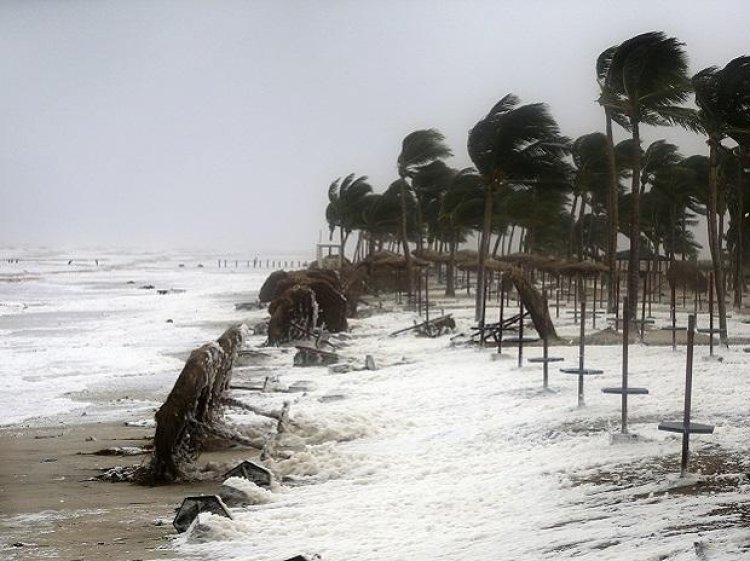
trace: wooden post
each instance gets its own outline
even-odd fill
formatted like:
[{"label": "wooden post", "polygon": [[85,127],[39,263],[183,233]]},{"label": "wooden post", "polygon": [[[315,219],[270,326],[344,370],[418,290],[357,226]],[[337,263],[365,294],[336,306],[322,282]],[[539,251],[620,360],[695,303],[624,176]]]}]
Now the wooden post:
[{"label": "wooden post", "polygon": [[519,296],[520,308],[519,328],[518,357],[518,368],[521,368],[522,364],[523,346],[523,339],[524,335],[523,333],[524,329],[523,322],[524,309],[523,302]]},{"label": "wooden post", "polygon": [[671,288],[670,306],[671,314],[672,340],[672,350],[675,351],[676,349],[676,287],[673,285]]},{"label": "wooden post", "polygon": [[[628,362],[629,352],[629,321],[623,321],[623,339],[622,362],[622,384],[623,392],[621,398],[621,431],[623,434],[627,433],[628,399],[628,395],[627,391],[628,385],[628,370],[629,366]],[[623,309],[628,309],[628,298],[626,295],[623,300]]]},{"label": "wooden post", "polygon": [[499,323],[497,345],[497,354],[501,354],[502,350],[502,345],[504,313],[505,297],[505,289],[503,279],[503,273],[500,273],[500,291],[501,289],[499,308]]},{"label": "wooden post", "polygon": [[584,366],[585,342],[584,344],[585,332],[585,300],[582,299],[580,304],[581,310],[580,335],[579,348],[579,364],[578,387],[578,406],[580,407],[584,406],[584,373],[583,375]]},{"label": "wooden post", "polygon": [[692,376],[693,354],[694,341],[695,319],[695,314],[688,317],[687,347],[686,379],[683,424],[684,428],[682,444],[681,467],[681,478],[687,474],[689,451],[689,443],[692,391]]},{"label": "wooden post", "polygon": [[426,321],[429,322],[429,270],[426,266],[425,271],[425,285],[424,289],[425,299],[425,313]]},{"label": "wooden post", "polygon": [[710,356],[713,357],[714,353],[714,340],[713,336],[714,330],[714,317],[713,313],[714,307],[714,278],[713,273],[709,273],[709,342]]},{"label": "wooden post", "polygon": [[597,277],[594,277],[594,300],[591,306],[591,329],[596,329],[596,285]]}]

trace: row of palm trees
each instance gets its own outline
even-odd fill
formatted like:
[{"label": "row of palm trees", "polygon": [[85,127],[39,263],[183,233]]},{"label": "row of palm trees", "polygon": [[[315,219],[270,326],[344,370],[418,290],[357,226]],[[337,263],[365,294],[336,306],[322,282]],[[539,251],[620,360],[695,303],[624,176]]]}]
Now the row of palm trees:
[{"label": "row of palm trees", "polygon": [[[723,240],[732,256],[734,286],[741,286],[745,243],[743,177],[750,140],[750,57],[737,57],[723,68],[709,67],[690,77],[683,43],[660,32],[649,32],[603,50],[596,62],[596,77],[600,93],[598,101],[605,115],[605,133],[594,132],[572,140],[563,135],[545,103],[522,104],[514,94],[505,95],[469,132],[467,146],[474,168],[453,169],[443,161],[453,154],[441,133],[435,129],[417,130],[404,138],[396,163],[399,177],[382,193],[375,193],[365,176],[350,175],[331,183],[326,217],[332,232],[339,229],[342,252],[351,233],[359,230],[358,254],[364,253],[365,240],[370,252],[389,240],[397,240],[411,272],[411,242],[420,250],[429,247],[453,254],[472,232],[478,234],[479,258],[476,293],[483,294],[488,256],[510,250],[513,241],[521,250],[605,260],[615,283],[618,236],[623,233],[630,241],[628,276],[629,317],[636,318],[641,244],[672,259],[694,257],[698,249],[689,227],[695,224],[697,214],[705,213],[723,338],[725,333]],[[640,135],[642,126],[677,126],[706,135],[710,155],[683,156],[675,145],[660,140],[643,148]],[[613,130],[616,125],[629,133],[630,139],[615,144]],[[693,94],[698,110],[684,105]],[[742,290],[735,290],[735,305],[740,307]],[[481,298],[477,298],[476,317],[481,317]],[[738,146],[728,148],[727,139]],[[724,218],[729,221],[725,237]]]}]

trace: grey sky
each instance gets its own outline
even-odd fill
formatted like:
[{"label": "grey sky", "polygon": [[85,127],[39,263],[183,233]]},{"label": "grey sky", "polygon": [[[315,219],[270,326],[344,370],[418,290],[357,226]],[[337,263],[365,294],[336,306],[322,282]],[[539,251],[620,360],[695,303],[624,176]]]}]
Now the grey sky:
[{"label": "grey sky", "polygon": [[[378,191],[395,178],[395,162],[403,136],[418,128],[436,127],[445,133],[456,155],[453,166],[469,165],[465,147],[467,130],[503,95],[513,91],[525,102],[548,102],[564,133],[572,137],[603,128],[603,117],[595,102],[594,61],[601,50],[640,32],[660,29],[686,42],[693,71],[748,53],[747,24],[750,6],[745,0],[708,2],[650,1],[314,1],[1,0],[0,17],[0,244],[204,247],[257,251],[310,250],[324,224],[327,184],[351,171],[369,176]],[[678,142],[686,153],[706,152],[701,138],[672,131],[647,130],[646,141],[664,137]]]}]

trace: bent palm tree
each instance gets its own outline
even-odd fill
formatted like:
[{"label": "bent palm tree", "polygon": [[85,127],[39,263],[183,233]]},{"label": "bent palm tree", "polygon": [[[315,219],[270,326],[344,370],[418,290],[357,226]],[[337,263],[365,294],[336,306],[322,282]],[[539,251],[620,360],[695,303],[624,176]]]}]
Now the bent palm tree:
[{"label": "bent palm tree", "polygon": [[468,140],[468,153],[481,177],[484,190],[484,212],[480,244],[475,313],[476,320],[480,321],[483,316],[484,291],[486,274],[486,261],[489,249],[494,197],[511,191],[534,188],[542,184],[566,184],[571,169],[563,159],[569,152],[570,140],[560,134],[558,126],[545,104],[538,103],[519,106],[520,101],[514,94],[508,94],[499,101],[482,120],[470,130]]},{"label": "bent palm tree", "polygon": [[337,226],[340,232],[340,253],[342,260],[345,256],[345,248],[347,240],[353,229],[357,228],[361,220],[361,214],[366,196],[373,192],[366,176],[357,177],[353,173],[343,178],[339,178],[332,182],[328,191],[329,203],[326,209],[326,218],[330,229],[329,238],[332,238],[333,232]]},{"label": "bent palm tree", "polygon": [[416,130],[406,136],[402,143],[402,148],[397,160],[397,167],[401,182],[399,186],[401,202],[401,241],[404,253],[408,280],[407,285],[407,293],[410,300],[413,292],[413,267],[408,243],[407,193],[410,188],[409,181],[420,168],[437,160],[450,157],[452,152],[445,143],[445,136],[436,129]]},{"label": "bent palm tree", "polygon": [[687,58],[681,42],[660,32],[650,32],[633,37],[610,51],[603,64],[605,92],[600,102],[610,113],[613,120],[631,131],[635,152],[632,172],[631,195],[630,250],[628,278],[628,299],[630,309],[626,311],[630,320],[635,320],[637,307],[640,260],[640,197],[641,185],[640,128],[642,124],[655,126],[680,125],[695,130],[694,111],[681,106],[688,98],[691,88],[687,75]]}]

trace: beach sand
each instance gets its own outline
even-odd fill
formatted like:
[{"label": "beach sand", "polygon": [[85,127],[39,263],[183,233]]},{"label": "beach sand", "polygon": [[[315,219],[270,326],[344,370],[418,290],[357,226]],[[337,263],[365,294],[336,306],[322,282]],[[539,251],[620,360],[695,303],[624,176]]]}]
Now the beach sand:
[{"label": "beach sand", "polygon": [[[92,455],[98,450],[118,446],[143,446],[153,434],[153,429],[133,428],[120,423],[92,423],[38,428],[5,428],[0,431],[0,535],[3,541],[0,547],[0,557],[9,561],[27,561],[57,559],[68,561],[80,560],[137,561],[177,558],[168,548],[168,537],[176,534],[171,525],[175,509],[186,495],[217,494],[220,484],[219,480],[153,487],[90,480],[105,468],[137,464],[149,456],[106,456]],[[199,463],[216,462],[229,465],[248,455],[246,450],[203,453]]]}]

